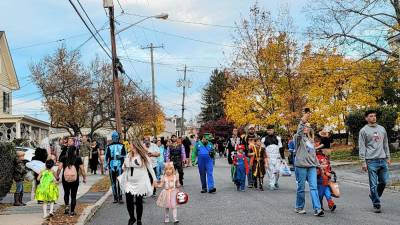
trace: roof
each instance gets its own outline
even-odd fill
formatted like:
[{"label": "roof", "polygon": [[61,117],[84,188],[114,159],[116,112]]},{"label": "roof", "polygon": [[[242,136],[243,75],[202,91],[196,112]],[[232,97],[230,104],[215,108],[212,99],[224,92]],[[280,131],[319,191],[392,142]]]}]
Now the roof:
[{"label": "roof", "polygon": [[0,122],[6,120],[18,120],[27,121],[38,124],[48,127],[50,127],[50,123],[37,119],[36,118],[25,115],[11,115],[3,114],[5,115],[0,115]]},{"label": "roof", "polygon": [[[9,48],[5,33],[4,31],[0,31],[0,59],[4,59],[0,60],[0,63],[3,61],[4,65],[4,69],[6,73],[7,76],[3,77],[2,81],[1,79],[0,81],[0,85],[12,90],[18,90],[20,87],[14,65]],[[5,80],[4,79],[4,78],[9,78]],[[0,69],[2,65],[0,64]]]}]

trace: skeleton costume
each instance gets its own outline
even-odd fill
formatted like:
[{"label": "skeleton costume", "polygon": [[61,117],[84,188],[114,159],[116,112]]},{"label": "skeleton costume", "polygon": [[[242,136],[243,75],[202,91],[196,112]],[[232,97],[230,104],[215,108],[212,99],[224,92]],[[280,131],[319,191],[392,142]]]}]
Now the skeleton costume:
[{"label": "skeleton costume", "polygon": [[112,140],[113,142],[109,145],[107,147],[106,154],[105,159],[106,157],[107,166],[109,170],[109,174],[111,182],[112,190],[114,197],[114,203],[118,202],[122,203],[122,194],[120,189],[120,185],[118,184],[117,177],[121,175],[123,171],[122,170],[122,166],[126,155],[126,151],[124,145],[119,142],[119,136],[118,132],[114,131],[113,130],[112,136]]}]

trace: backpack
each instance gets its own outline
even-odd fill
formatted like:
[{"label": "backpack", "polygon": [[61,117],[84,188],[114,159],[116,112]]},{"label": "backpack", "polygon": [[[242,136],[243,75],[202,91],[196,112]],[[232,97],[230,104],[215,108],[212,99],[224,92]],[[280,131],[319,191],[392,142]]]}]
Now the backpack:
[{"label": "backpack", "polygon": [[78,176],[76,168],[74,165],[69,165],[71,166],[67,166],[64,170],[64,180],[69,183],[71,183],[77,181]]}]

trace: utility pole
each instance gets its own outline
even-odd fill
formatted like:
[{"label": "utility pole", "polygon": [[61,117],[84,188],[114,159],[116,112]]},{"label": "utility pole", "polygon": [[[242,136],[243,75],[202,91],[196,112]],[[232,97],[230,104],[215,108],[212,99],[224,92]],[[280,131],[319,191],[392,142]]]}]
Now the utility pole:
[{"label": "utility pole", "polygon": [[115,36],[115,29],[114,12],[114,8],[113,1],[111,0],[103,0],[103,4],[104,8],[108,8],[109,10],[110,27],[111,39],[112,60],[113,76],[114,93],[115,109],[115,115],[116,127],[117,131],[121,134],[122,130],[121,123],[120,100],[120,85],[118,75],[118,71],[119,61],[117,57],[116,47]]},{"label": "utility pole", "polygon": [[186,79],[187,71],[188,73],[187,67],[188,66],[184,65],[184,69],[183,70],[179,70],[177,71],[182,71],[184,72],[184,76],[183,80],[181,79],[180,78],[177,82],[177,86],[183,88],[182,108],[181,121],[181,135],[179,136],[183,137],[184,131],[184,119],[185,101],[186,87],[190,88],[191,86],[191,81]]},{"label": "utility pole", "polygon": [[151,64],[152,82],[152,108],[153,118],[153,135],[154,139],[157,139],[157,130],[156,123],[157,119],[156,110],[155,91],[155,81],[154,62],[154,58],[153,53],[155,48],[161,48],[165,47],[163,45],[159,46],[154,46],[153,43],[150,43],[150,45],[142,48],[143,49],[150,49],[151,59]]}]

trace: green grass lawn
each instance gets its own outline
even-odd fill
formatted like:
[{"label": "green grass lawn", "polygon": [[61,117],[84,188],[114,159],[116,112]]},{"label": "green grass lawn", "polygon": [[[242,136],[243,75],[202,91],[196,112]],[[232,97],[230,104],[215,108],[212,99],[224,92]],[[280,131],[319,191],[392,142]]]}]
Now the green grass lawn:
[{"label": "green grass lawn", "polygon": [[[331,158],[330,159],[334,161],[357,161],[359,160],[359,156],[357,155],[352,155],[352,146],[340,145],[339,145],[332,148],[329,155],[330,155]],[[400,161],[400,151],[396,151],[398,152],[391,153],[392,162],[393,161],[397,162]]]}]

